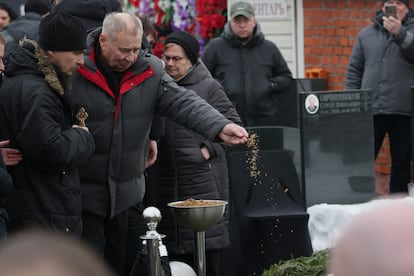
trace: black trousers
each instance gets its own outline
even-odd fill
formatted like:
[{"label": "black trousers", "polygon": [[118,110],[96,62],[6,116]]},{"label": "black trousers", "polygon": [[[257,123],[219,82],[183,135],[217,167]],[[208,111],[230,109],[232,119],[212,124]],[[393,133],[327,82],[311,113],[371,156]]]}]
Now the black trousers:
[{"label": "black trousers", "polygon": [[109,218],[86,212],[83,212],[82,216],[83,222],[83,227],[82,238],[94,248],[100,255],[104,257],[105,262],[119,275],[128,275],[126,268],[127,237],[128,215],[128,211],[123,212],[118,214],[111,219]]},{"label": "black trousers", "polygon": [[136,260],[138,255],[143,249],[142,239],[140,239],[140,236],[145,235],[148,229],[142,215],[144,208],[142,203],[140,203],[131,207],[128,211],[128,227],[127,250],[127,255],[126,259],[127,259],[126,267],[127,271],[131,270]]},{"label": "black trousers", "polygon": [[411,152],[411,117],[402,115],[382,115],[374,115],[374,131],[375,157],[377,157],[379,151],[386,133],[388,133],[390,142],[391,160],[390,192],[391,193],[407,192],[407,185],[410,181],[411,169],[410,170]]}]

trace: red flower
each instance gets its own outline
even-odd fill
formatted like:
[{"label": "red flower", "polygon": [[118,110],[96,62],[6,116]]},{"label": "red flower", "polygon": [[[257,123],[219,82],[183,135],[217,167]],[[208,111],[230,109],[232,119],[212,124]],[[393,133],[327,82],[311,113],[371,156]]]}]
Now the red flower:
[{"label": "red flower", "polygon": [[129,2],[132,6],[137,7],[139,6],[139,0],[130,0]]},{"label": "red flower", "polygon": [[211,24],[213,28],[218,29],[222,29],[224,26],[226,22],[226,18],[223,15],[219,14],[213,14],[211,17]]},{"label": "red flower", "polygon": [[226,1],[220,0],[197,0],[196,7],[197,5],[198,20],[200,24],[200,31],[202,38],[206,39],[210,39],[221,33],[222,29],[223,29],[226,22],[226,14],[227,6]]},{"label": "red flower", "polygon": [[[227,8],[227,1],[223,0],[196,0],[196,8],[197,18],[191,18],[192,22],[187,25],[183,31],[194,34],[203,44],[208,40],[219,35],[222,32],[226,22]],[[158,5],[161,0],[145,0],[152,3],[150,11],[146,11],[157,26],[161,32],[167,34],[172,31],[171,23],[174,13],[173,7],[162,10]],[[129,4],[135,7],[139,7],[140,0],[129,0]],[[162,52],[162,48],[158,49],[162,43],[158,43],[157,47],[154,49],[154,53],[159,50]],[[197,34],[199,30],[200,34]]]}]

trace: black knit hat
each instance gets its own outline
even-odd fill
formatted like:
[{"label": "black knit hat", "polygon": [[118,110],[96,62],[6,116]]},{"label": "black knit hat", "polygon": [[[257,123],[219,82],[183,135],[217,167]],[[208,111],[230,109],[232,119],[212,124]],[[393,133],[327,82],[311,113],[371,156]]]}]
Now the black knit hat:
[{"label": "black knit hat", "polygon": [[187,55],[193,65],[197,63],[200,46],[199,42],[191,35],[185,32],[181,31],[177,31],[170,34],[165,41],[164,45],[168,44],[169,43],[175,43],[179,45],[183,48]]},{"label": "black knit hat", "polygon": [[[403,3],[408,7],[409,7],[409,0],[398,0]],[[383,0],[383,4],[388,1],[389,0]]]},{"label": "black knit hat", "polygon": [[39,27],[39,44],[42,49],[54,51],[81,51],[87,48],[86,43],[86,32],[81,22],[73,16],[64,12],[60,12],[56,13],[52,13],[41,20]]}]

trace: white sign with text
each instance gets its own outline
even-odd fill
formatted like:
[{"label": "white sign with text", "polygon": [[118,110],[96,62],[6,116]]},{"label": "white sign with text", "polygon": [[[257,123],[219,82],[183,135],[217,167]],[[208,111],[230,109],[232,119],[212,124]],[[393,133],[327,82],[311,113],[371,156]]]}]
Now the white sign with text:
[{"label": "white sign with text", "polygon": [[255,11],[255,14],[256,18],[260,18],[261,19],[265,18],[267,19],[282,18],[286,18],[287,16],[287,5],[286,0],[250,0],[249,2],[251,3]]}]

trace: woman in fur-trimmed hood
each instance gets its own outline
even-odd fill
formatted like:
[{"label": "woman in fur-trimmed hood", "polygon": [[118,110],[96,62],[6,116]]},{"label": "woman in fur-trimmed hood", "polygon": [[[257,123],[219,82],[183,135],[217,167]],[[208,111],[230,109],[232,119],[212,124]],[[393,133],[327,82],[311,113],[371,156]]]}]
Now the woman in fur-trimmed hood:
[{"label": "woman in fur-trimmed hood", "polygon": [[5,58],[6,77],[0,90],[0,138],[10,140],[10,146],[21,151],[23,159],[17,166],[9,166],[8,170],[13,179],[14,186],[8,199],[7,208],[10,217],[9,230],[14,231],[33,226],[46,228],[61,232],[81,233],[82,228],[81,217],[81,199],[78,166],[87,160],[94,150],[94,141],[87,128],[71,123],[72,114],[66,86],[73,71],[78,65],[83,63],[83,50],[86,44],[85,33],[80,22],[72,16],[61,13],[47,16],[40,24],[39,43],[26,39]]}]

